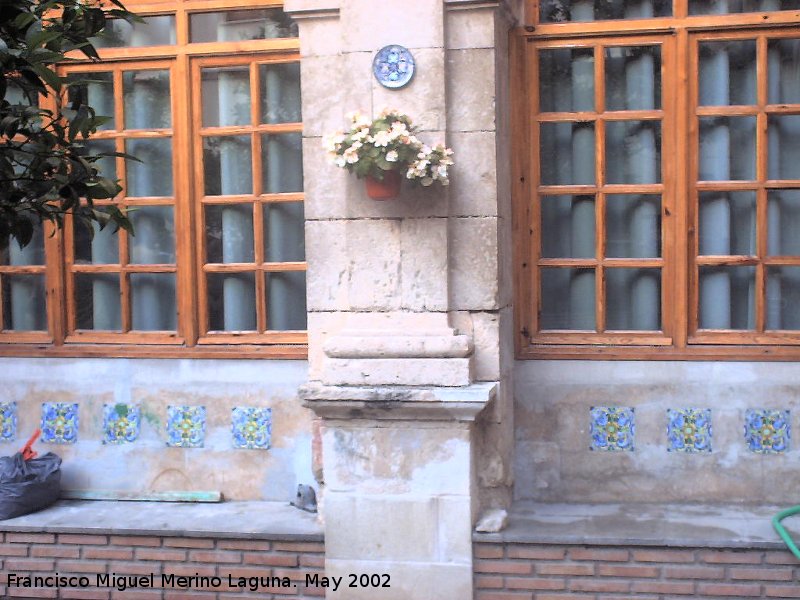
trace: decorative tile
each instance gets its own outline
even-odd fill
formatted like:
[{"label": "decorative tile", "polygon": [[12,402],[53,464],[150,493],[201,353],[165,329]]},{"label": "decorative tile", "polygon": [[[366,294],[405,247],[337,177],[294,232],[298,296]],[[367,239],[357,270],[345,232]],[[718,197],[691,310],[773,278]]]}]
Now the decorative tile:
[{"label": "decorative tile", "polygon": [[60,444],[72,444],[77,441],[78,431],[78,404],[72,403],[42,403],[42,410],[41,431],[42,429],[41,442]]},{"label": "decorative tile", "polygon": [[711,422],[711,409],[689,408],[681,409],[667,409],[667,426],[668,452],[697,453],[706,453],[711,452],[712,427]]},{"label": "decorative tile", "polygon": [[232,411],[232,424],[233,444],[235,448],[254,449],[269,449],[271,436],[271,408],[234,407]]},{"label": "decorative tile", "polygon": [[604,451],[634,451],[634,444],[635,425],[634,418],[634,409],[627,407],[592,407],[590,411],[591,415],[591,442],[590,449]]},{"label": "decorative tile", "polygon": [[121,444],[135,441],[139,437],[141,419],[139,407],[131,404],[118,403],[104,405],[103,438],[103,444]]},{"label": "decorative tile", "polygon": [[17,406],[15,401],[9,402],[0,402],[0,442],[9,442],[16,440],[17,426]]},{"label": "decorative tile", "polygon": [[753,452],[763,454],[772,454],[783,453],[789,449],[790,441],[790,412],[786,410],[758,409],[746,409],[744,433],[747,446]]},{"label": "decorative tile", "polygon": [[167,406],[168,415],[167,430],[168,438],[167,445],[171,447],[203,447],[206,427],[206,410],[204,406]]}]

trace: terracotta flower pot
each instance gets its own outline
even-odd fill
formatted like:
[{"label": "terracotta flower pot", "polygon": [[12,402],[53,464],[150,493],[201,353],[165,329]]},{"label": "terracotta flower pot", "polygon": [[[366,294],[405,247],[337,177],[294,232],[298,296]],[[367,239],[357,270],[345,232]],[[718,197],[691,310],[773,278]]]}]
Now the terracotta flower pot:
[{"label": "terracotta flower pot", "polygon": [[400,192],[401,182],[400,173],[396,171],[386,171],[384,174],[384,179],[380,181],[368,175],[365,180],[367,193],[370,198],[376,200],[386,200],[396,198]]}]

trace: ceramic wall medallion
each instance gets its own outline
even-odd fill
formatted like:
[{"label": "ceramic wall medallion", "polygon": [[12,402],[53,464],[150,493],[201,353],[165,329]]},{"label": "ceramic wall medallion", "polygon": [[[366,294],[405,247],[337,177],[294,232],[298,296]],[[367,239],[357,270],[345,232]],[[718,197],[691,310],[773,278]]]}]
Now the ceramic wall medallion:
[{"label": "ceramic wall medallion", "polygon": [[269,449],[271,436],[271,408],[245,407],[234,407],[232,411],[232,426],[233,444],[235,448],[246,449]]},{"label": "ceramic wall medallion", "polygon": [[411,81],[415,70],[415,61],[410,51],[401,45],[388,45],[378,51],[373,61],[373,73],[378,82],[386,88],[397,89],[404,87]]},{"label": "ceramic wall medallion", "polygon": [[746,444],[752,452],[762,454],[777,454],[785,452],[789,449],[791,436],[790,427],[790,412],[786,410],[764,409],[747,409],[745,415],[744,435]]},{"label": "ceramic wall medallion", "polygon": [[667,409],[667,452],[698,453],[711,452],[712,429],[711,422],[711,409],[684,408],[680,409]]},{"label": "ceramic wall medallion", "polygon": [[629,407],[591,407],[590,412],[591,416],[590,429],[591,440],[590,445],[590,450],[607,451],[633,451],[635,430],[634,409]]},{"label": "ceramic wall medallion", "polygon": [[103,435],[103,444],[121,444],[133,442],[138,438],[140,430],[141,418],[140,408],[135,405],[122,403],[104,405]]},{"label": "ceramic wall medallion", "polygon": [[78,435],[78,404],[74,403],[68,403],[54,402],[54,403],[42,403],[41,436],[41,442],[60,444],[71,444],[76,443]]},{"label": "ceramic wall medallion", "polygon": [[167,406],[167,432],[168,436],[167,445],[171,447],[194,448],[203,447],[204,443],[206,424],[206,410],[204,406]]},{"label": "ceramic wall medallion", "polygon": [[17,424],[17,406],[15,401],[9,402],[0,402],[0,442],[9,442],[16,440]]}]

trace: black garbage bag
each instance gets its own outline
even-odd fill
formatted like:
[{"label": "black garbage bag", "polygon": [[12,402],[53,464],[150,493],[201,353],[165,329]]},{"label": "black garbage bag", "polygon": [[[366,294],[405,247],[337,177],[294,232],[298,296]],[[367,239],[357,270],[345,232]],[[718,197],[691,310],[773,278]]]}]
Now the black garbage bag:
[{"label": "black garbage bag", "polygon": [[9,457],[0,457],[0,521],[37,511],[47,507],[56,502],[60,497],[61,458],[50,451],[41,457],[24,460],[21,452]]}]

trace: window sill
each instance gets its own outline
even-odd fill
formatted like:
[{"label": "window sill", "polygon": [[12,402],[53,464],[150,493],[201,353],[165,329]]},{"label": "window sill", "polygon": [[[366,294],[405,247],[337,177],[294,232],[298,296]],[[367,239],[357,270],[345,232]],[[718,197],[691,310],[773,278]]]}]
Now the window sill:
[{"label": "window sill", "polygon": [[50,344],[0,344],[0,357],[105,358],[163,358],[167,359],[184,358],[209,359],[276,359],[307,360],[308,349],[306,344],[286,345],[224,345],[187,347],[177,346],[100,344],[61,345],[57,346]]},{"label": "window sill", "polygon": [[566,345],[540,345],[529,345],[518,348],[516,359],[579,360],[660,360],[696,361],[800,361],[800,346],[744,346],[698,345],[684,348],[657,346]]}]

